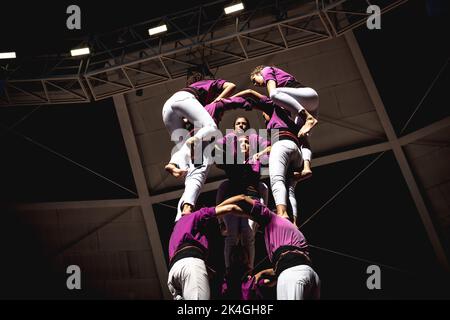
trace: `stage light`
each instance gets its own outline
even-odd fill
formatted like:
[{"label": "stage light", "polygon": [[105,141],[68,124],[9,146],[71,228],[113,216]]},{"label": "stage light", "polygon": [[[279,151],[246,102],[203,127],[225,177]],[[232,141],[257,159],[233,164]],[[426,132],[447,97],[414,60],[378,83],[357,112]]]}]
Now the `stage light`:
[{"label": "stage light", "polygon": [[152,28],[148,30],[150,35],[151,36],[167,31],[167,27],[165,24],[154,28]]},{"label": "stage light", "polygon": [[71,56],[77,56],[86,55],[90,53],[90,49],[86,47],[87,48],[82,48],[71,50]]},{"label": "stage light", "polygon": [[244,9],[244,7],[243,3],[238,3],[224,8],[225,14],[229,14],[240,11]]},{"label": "stage light", "polygon": [[12,59],[16,58],[16,53],[14,52],[3,52],[5,53],[0,53],[0,59]]}]

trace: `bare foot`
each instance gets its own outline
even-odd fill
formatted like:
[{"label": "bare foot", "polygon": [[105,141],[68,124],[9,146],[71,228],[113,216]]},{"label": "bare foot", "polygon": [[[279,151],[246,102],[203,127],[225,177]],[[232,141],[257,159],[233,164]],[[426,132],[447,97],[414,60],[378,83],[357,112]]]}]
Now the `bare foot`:
[{"label": "bare foot", "polygon": [[176,178],[182,177],[186,175],[187,174],[187,170],[183,170],[177,167],[175,164],[170,163],[165,166],[165,170],[169,172],[171,174]]},{"label": "bare foot", "polygon": [[309,117],[308,117],[305,123],[302,127],[298,133],[298,136],[299,138],[307,136],[312,128],[316,125],[318,121],[314,118],[311,116]]},{"label": "bare foot", "polygon": [[182,209],[182,214],[180,215],[184,216],[189,214],[193,212],[194,207],[190,204],[188,203],[184,203]]},{"label": "bare foot", "polygon": [[294,172],[293,175],[294,180],[298,182],[305,180],[312,177],[312,172],[313,171],[304,169],[302,172]]}]

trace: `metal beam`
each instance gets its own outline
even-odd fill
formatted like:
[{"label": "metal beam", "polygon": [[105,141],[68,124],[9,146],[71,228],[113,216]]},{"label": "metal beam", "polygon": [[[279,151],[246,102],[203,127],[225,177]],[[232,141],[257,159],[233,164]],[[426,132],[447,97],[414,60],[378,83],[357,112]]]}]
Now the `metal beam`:
[{"label": "metal beam", "polygon": [[[349,160],[355,158],[368,155],[382,152],[391,149],[391,145],[387,142],[382,143],[338,153],[317,158],[313,160],[313,166],[317,167],[341,161]],[[176,190],[164,193],[150,196],[151,203],[157,203],[171,200],[175,199],[180,198],[185,189]],[[202,192],[206,192],[216,190],[225,179],[221,179],[213,182],[206,183],[202,188]]]},{"label": "metal beam", "polygon": [[318,159],[313,159],[313,167],[317,167],[334,163],[368,155],[378,153],[389,150],[391,149],[391,145],[387,142],[381,143],[365,147],[363,147],[347,151],[321,157],[317,158]]},{"label": "metal beam", "polygon": [[359,46],[352,31],[345,34],[345,38],[358,68],[378,115],[386,134],[409,190],[423,223],[426,231],[437,257],[439,263],[445,270],[450,271],[449,264],[444,250],[434,226],[429,212],[407,160],[407,159],[391,123],[383,103]]},{"label": "metal beam", "polygon": [[135,137],[124,95],[114,96],[114,103],[128,155],[139,197],[139,201],[142,211],[150,244],[152,249],[153,258],[156,268],[162,292],[165,299],[170,299],[171,297],[167,287],[168,272],[164,257],[162,246],[151,201],[148,195],[148,189]]},{"label": "metal beam", "polygon": [[[262,3],[253,9],[247,9],[244,14],[249,17],[254,17],[251,24],[246,22],[234,31],[228,30],[230,18],[224,15],[223,10],[217,11],[218,6],[223,6],[224,1],[219,1],[204,7],[189,9],[166,17],[173,30],[161,37],[144,39],[134,28],[144,29],[145,22],[126,28],[135,38],[124,45],[111,43],[109,48],[104,45],[107,40],[124,34],[124,28],[98,36],[98,49],[105,46],[106,51],[98,50],[93,50],[93,54],[83,61],[85,65],[84,71],[68,77],[84,78],[89,85],[85,89],[81,81],[83,91],[91,91],[85,94],[89,99],[78,101],[81,103],[89,101],[91,97],[98,100],[167,82],[185,75],[184,69],[171,71],[171,66],[164,64],[165,60],[170,60],[191,66],[198,64],[198,59],[193,55],[188,57],[186,61],[179,60],[179,55],[184,56],[193,50],[197,51],[205,48],[211,50],[211,54],[205,57],[206,63],[211,57],[213,67],[219,67],[236,63],[236,58],[240,61],[246,61],[318,42],[324,41],[340,34],[343,30],[336,29],[326,11],[330,14],[340,5],[351,0],[338,1],[332,0],[325,6],[317,1],[301,2],[294,6],[289,6],[289,18],[277,20],[275,16],[267,14],[269,8],[276,7],[276,3]],[[161,79],[138,84],[139,74],[130,74],[125,69],[138,71],[144,63],[152,61],[158,63],[156,72],[160,72]],[[38,80],[44,80],[51,83],[60,76],[50,73],[46,79],[36,79],[17,80],[11,79],[6,83],[13,84],[21,81],[27,83],[34,90],[22,94],[34,95],[41,102],[45,90],[34,86]],[[0,106],[36,104],[35,100],[27,100],[18,95],[10,96],[7,103],[0,100]],[[122,70],[128,83],[101,80],[108,78],[108,73],[116,70]],[[199,19],[195,26],[181,22],[174,23],[174,21],[184,15],[193,17],[198,15]],[[45,104],[75,103],[73,99],[68,99],[67,94],[57,99],[46,99]],[[287,37],[283,30],[287,28],[298,31],[313,33],[307,37],[299,35]],[[382,12],[393,9],[406,0],[396,0],[391,3],[382,5]],[[117,61],[121,62],[108,66],[108,60],[104,60],[104,54],[117,54]],[[236,39],[240,48],[239,53],[219,49],[223,46],[227,49]],[[310,20],[317,19],[318,24],[313,27],[318,29],[313,31],[308,27]],[[207,14],[207,8],[211,8],[212,15],[202,20],[202,13]],[[159,38],[159,50],[149,43]],[[189,44],[179,48],[174,44],[189,40]],[[144,56],[135,57],[136,52],[151,52]],[[208,31],[201,35],[200,21]],[[300,26],[296,23],[307,19],[307,26]],[[190,29],[196,29],[196,36],[188,35]],[[241,40],[245,38],[250,40],[246,48]],[[162,46],[162,38],[171,40]],[[254,14],[258,12],[265,12],[265,16]],[[127,53],[123,50],[126,46],[130,50]],[[345,27],[348,29],[357,27],[353,25]],[[254,42],[258,42],[264,46],[257,46]],[[75,61],[80,67],[83,62]],[[151,20],[155,23],[162,18]],[[333,34],[328,28],[333,28]],[[264,37],[254,37],[259,34]],[[216,18],[219,11],[221,15]],[[101,85],[98,81],[106,83]],[[145,70],[140,70],[143,75]],[[361,4],[358,10],[362,8]]]},{"label": "metal beam", "polygon": [[400,138],[399,139],[400,144],[403,146],[416,141],[420,139],[424,138],[434,133],[444,129],[450,127],[450,116],[449,116],[441,120],[430,125],[408,134]]},{"label": "metal beam", "polygon": [[53,210],[58,209],[62,210],[67,209],[77,209],[100,208],[105,208],[128,207],[139,206],[140,204],[138,199],[115,199],[113,200],[106,200],[84,201],[51,202],[41,203],[18,204],[11,206],[15,209],[22,211],[34,211]]}]

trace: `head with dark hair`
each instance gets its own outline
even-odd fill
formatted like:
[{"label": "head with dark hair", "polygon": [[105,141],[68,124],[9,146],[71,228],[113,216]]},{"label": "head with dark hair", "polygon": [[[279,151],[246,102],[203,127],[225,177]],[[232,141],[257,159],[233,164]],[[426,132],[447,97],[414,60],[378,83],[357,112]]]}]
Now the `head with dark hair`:
[{"label": "head with dark hair", "polygon": [[202,80],[205,78],[203,73],[202,73],[198,71],[188,71],[187,75],[186,84],[188,86],[194,83]]},{"label": "head with dark hair", "polygon": [[264,84],[264,80],[261,74],[262,70],[267,66],[262,65],[258,65],[260,66],[255,67],[251,73],[250,74],[250,79],[252,83],[256,86],[263,86]]},{"label": "head with dark hair", "polygon": [[237,133],[242,133],[249,129],[250,127],[250,121],[244,116],[237,116],[234,121],[233,124],[233,128],[236,134]]}]

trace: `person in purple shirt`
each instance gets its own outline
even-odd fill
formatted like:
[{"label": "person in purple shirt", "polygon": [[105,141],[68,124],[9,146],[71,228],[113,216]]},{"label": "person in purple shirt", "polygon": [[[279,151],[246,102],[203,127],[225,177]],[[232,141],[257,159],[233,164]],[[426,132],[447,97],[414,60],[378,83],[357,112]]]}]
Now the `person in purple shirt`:
[{"label": "person in purple shirt", "polygon": [[286,219],[275,214],[257,200],[254,200],[247,196],[243,195],[239,195],[225,200],[221,205],[235,204],[239,207],[233,209],[233,214],[242,215],[251,219],[258,223],[264,230],[264,240],[268,257],[274,268],[264,270],[255,275],[255,281],[258,282],[261,278],[269,280],[272,285],[276,282],[277,296],[277,300],[293,300],[316,299],[320,299],[320,281],[317,273],[313,270],[311,260],[309,254],[307,241],[298,228]]},{"label": "person in purple shirt", "polygon": [[[250,78],[254,85],[266,87],[270,98],[278,105],[288,110],[294,114],[295,122],[302,125],[298,133],[298,137],[307,137],[310,131],[318,122],[318,114],[319,98],[317,93],[314,89],[305,86],[298,82],[295,77],[281,69],[271,66],[258,66],[250,73]],[[303,170],[301,174],[303,179],[310,177],[312,173],[310,164],[312,155],[310,148],[304,148],[303,156],[305,161]]]},{"label": "person in purple shirt", "polygon": [[269,160],[269,171],[271,187],[276,206],[277,214],[283,217],[289,218],[287,207],[288,200],[291,205],[293,221],[295,225],[298,216],[297,201],[295,197],[295,187],[297,183],[302,177],[301,173],[303,162],[302,154],[303,148],[302,138],[298,138],[296,133],[300,127],[291,119],[290,113],[283,108],[277,105],[269,98],[251,89],[247,89],[234,95],[245,97],[252,108],[262,111],[266,122],[266,126],[271,136],[272,145]]},{"label": "person in purple shirt", "polygon": [[201,72],[195,72],[187,78],[187,87],[178,91],[169,98],[165,103],[162,110],[162,115],[163,121],[172,139],[177,129],[183,129],[185,125],[185,119],[198,128],[195,134],[191,139],[184,142],[177,152],[172,154],[170,161],[164,169],[176,177],[184,176],[187,172],[190,155],[190,150],[189,145],[196,140],[208,139],[212,135],[217,132],[217,125],[204,106],[208,104],[229,96],[235,88],[235,84],[221,79],[204,80]]},{"label": "person in purple shirt", "polygon": [[[213,158],[214,144],[212,144],[208,141],[201,141],[201,143],[196,139],[195,128],[191,132],[191,133],[195,141],[192,145],[192,152],[189,150],[190,157],[187,163],[187,172],[185,176],[185,189],[182,196],[178,201],[176,221],[180,218],[182,214],[193,211],[198,197],[205,182],[210,168],[213,163]],[[245,99],[237,97],[235,98],[224,98],[206,105],[204,109],[206,110],[217,125],[218,125],[222,118],[224,112],[238,108],[244,108],[249,107],[243,103]]]},{"label": "person in purple shirt", "polygon": [[[268,199],[268,188],[260,179],[261,163],[260,158],[264,157],[266,153],[270,152],[269,142],[255,134],[248,136],[242,131],[248,128],[248,119],[241,117],[237,117],[235,121],[235,131],[229,134],[217,142],[221,150],[225,150],[232,155],[232,163],[227,162],[219,167],[225,171],[227,179],[219,186],[216,197],[216,204],[220,203],[226,198],[233,195],[244,193],[257,199],[261,199],[262,203],[267,203]],[[223,222],[225,227],[224,256],[226,271],[228,273],[230,266],[230,258],[231,252],[234,246],[241,242],[248,255],[248,268],[253,269],[255,252],[254,243],[254,239],[256,227],[252,222],[245,218],[229,215],[223,218]],[[250,139],[253,138],[253,143],[256,151],[258,142],[261,143],[260,148],[264,148],[261,152],[251,155],[250,146]],[[240,123],[240,126],[236,127],[236,123]]]},{"label": "person in purple shirt", "polygon": [[232,213],[239,209],[235,204],[223,204],[210,208],[203,208],[197,211],[183,215],[175,225],[169,241],[169,263],[168,286],[169,290],[173,296],[174,300],[206,300],[210,299],[210,288],[206,261],[208,253],[208,240],[206,236],[207,224],[216,217]]}]

